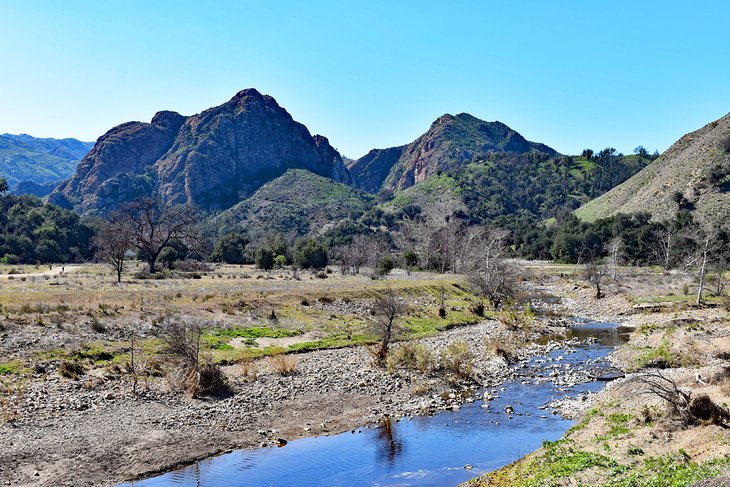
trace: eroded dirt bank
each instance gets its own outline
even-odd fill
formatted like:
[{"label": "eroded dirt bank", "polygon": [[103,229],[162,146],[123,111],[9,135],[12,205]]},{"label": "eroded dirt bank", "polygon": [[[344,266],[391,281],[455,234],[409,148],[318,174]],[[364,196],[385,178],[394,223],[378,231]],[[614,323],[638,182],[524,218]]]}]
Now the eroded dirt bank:
[{"label": "eroded dirt bank", "polygon": [[[655,277],[652,282],[640,279],[623,286],[613,286],[607,298],[595,300],[592,290],[572,279],[545,279],[541,286],[564,298],[563,305],[574,314],[621,322],[634,328],[629,341],[611,354],[610,360],[626,372],[626,377],[612,382],[588,401],[575,426],[559,441],[547,444],[539,450],[507,467],[470,482],[470,486],[585,485],[730,485],[730,436],[727,417],[723,417],[730,399],[730,316],[720,300],[699,308],[689,305],[677,280],[668,275]],[[706,403],[707,399],[722,409],[715,414],[693,405]]]}]

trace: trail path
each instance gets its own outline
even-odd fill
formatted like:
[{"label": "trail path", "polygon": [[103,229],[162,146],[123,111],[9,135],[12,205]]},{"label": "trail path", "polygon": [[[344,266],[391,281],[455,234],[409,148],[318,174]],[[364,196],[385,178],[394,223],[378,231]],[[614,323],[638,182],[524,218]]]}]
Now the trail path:
[{"label": "trail path", "polygon": [[8,279],[11,277],[16,278],[29,277],[40,276],[44,276],[65,275],[75,271],[82,267],[78,265],[69,265],[67,266],[59,266],[45,271],[32,273],[6,274],[0,274],[0,279]]}]

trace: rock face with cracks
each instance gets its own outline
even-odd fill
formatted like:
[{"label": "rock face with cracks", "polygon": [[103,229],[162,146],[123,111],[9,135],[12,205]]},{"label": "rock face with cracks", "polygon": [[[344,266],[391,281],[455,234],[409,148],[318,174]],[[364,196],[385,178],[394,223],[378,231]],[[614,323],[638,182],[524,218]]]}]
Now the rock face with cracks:
[{"label": "rock face with cracks", "polygon": [[51,202],[86,212],[104,212],[140,196],[156,195],[165,203],[184,203],[194,205],[206,211],[219,211],[230,207],[250,195],[257,189],[292,168],[304,169],[339,182],[350,183],[350,176],[339,154],[323,136],[313,136],[270,96],[263,95],[254,89],[245,89],[225,103],[188,118],[173,112],[159,112],[150,123],[131,122],[115,127],[99,139],[94,148],[81,162],[75,175],[69,180],[59,185],[50,196]]}]

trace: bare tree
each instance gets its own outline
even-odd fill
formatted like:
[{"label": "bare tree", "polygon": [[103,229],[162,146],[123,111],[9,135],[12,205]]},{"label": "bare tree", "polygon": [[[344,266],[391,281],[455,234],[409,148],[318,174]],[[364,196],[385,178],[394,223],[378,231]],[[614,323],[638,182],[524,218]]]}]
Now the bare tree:
[{"label": "bare tree", "polygon": [[173,241],[179,240],[193,246],[200,246],[201,240],[194,229],[198,219],[195,213],[189,206],[167,206],[152,198],[141,198],[125,206],[122,211],[130,223],[134,237],[134,246],[144,254],[148,262],[150,274],[156,272],[156,263],[161,253],[164,249],[172,246]]},{"label": "bare tree", "polygon": [[616,281],[620,278],[619,270],[619,266],[622,262],[624,257],[624,244],[621,237],[613,237],[606,246],[606,249],[608,253],[608,265],[612,280]]},{"label": "bare tree", "polygon": [[129,371],[131,376],[132,382],[132,386],[133,394],[136,398],[138,395],[138,368],[136,348],[136,337],[133,331],[130,340],[130,350]]},{"label": "bare tree", "polygon": [[713,287],[712,291],[716,296],[720,296],[723,294],[728,282],[726,275],[730,267],[730,248],[727,248],[717,256],[712,265],[713,274],[707,278],[712,281]]},{"label": "bare tree", "polygon": [[705,282],[708,260],[710,258],[711,248],[711,243],[713,236],[710,232],[701,231],[699,241],[699,255],[698,262],[699,260],[698,273],[698,287],[695,304],[699,307],[702,303],[702,297],[705,286]]},{"label": "bare tree", "polygon": [[670,222],[665,222],[662,229],[658,232],[651,246],[656,256],[658,261],[665,271],[672,268],[673,264],[673,259],[674,247],[676,239],[676,227]]},{"label": "bare tree", "polygon": [[467,278],[469,282],[478,294],[487,299],[493,308],[500,308],[506,301],[515,297],[518,290],[518,279],[521,272],[518,266],[508,258],[509,256],[507,242],[508,233],[504,230],[482,229],[481,234],[473,237],[479,241],[473,243],[473,248],[469,260]]},{"label": "bare tree", "polygon": [[342,273],[355,275],[359,274],[362,267],[366,266],[375,267],[380,258],[389,251],[389,246],[382,237],[372,236],[358,235],[353,238],[351,243],[337,247],[333,251],[334,260],[341,266]]},{"label": "bare tree", "polygon": [[117,282],[121,282],[121,278],[126,266],[126,260],[128,252],[132,249],[135,237],[133,228],[130,224],[130,220],[118,213],[114,213],[106,220],[102,222],[93,240],[93,245],[95,249],[95,254],[98,259],[108,264],[116,274],[117,278]]},{"label": "bare tree", "polygon": [[596,288],[596,298],[599,299],[604,297],[603,290],[603,285],[609,273],[608,267],[603,260],[597,257],[596,255],[591,253],[586,259],[583,270],[583,278]]},{"label": "bare tree", "polygon": [[379,296],[375,301],[372,308],[373,320],[376,333],[380,340],[379,344],[374,348],[373,355],[376,362],[380,365],[384,365],[386,361],[390,344],[396,333],[397,333],[400,319],[407,313],[408,307],[404,300],[398,297],[393,290],[388,289]]}]

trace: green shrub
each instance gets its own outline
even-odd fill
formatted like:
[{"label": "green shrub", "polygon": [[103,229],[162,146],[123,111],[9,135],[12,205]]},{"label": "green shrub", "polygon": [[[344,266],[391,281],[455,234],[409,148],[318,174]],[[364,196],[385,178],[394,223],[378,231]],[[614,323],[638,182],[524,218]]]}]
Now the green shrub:
[{"label": "green shrub", "polygon": [[375,274],[378,276],[383,276],[387,275],[395,268],[395,264],[393,258],[389,255],[385,255],[377,262],[375,270]]}]

